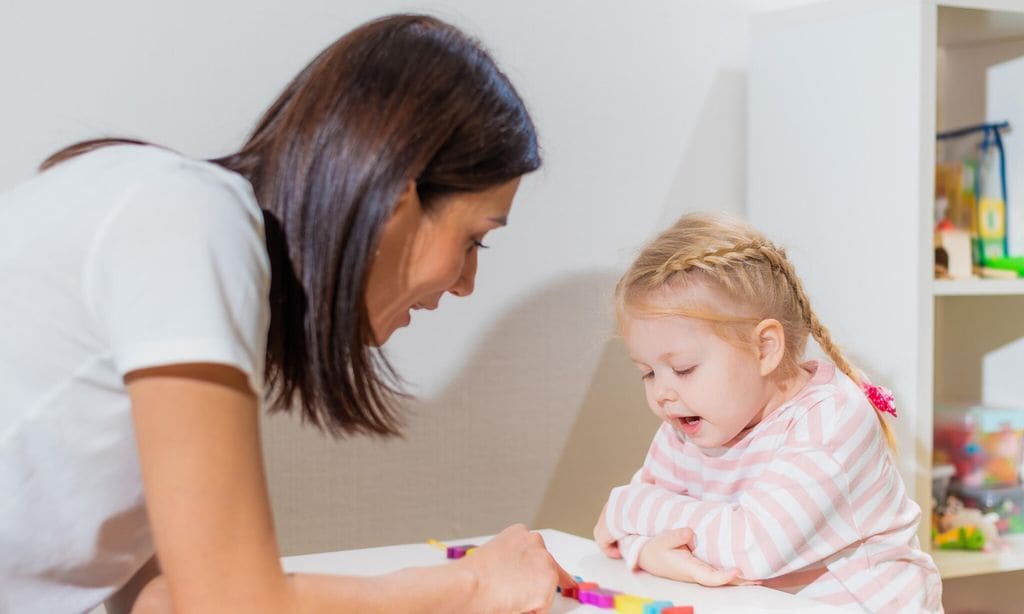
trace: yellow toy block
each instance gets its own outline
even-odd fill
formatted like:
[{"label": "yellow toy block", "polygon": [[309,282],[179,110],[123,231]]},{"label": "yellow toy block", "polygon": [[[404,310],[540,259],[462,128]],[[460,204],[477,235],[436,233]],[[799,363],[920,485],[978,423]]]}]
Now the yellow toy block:
[{"label": "yellow toy block", "polygon": [[628,594],[617,594],[614,599],[615,611],[624,614],[643,614],[643,609],[645,604],[653,602],[654,600]]}]

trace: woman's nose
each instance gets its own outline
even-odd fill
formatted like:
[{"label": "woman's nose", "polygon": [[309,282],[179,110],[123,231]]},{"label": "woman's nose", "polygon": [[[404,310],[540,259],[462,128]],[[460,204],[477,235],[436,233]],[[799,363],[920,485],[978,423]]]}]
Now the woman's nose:
[{"label": "woman's nose", "polygon": [[451,294],[460,297],[466,297],[473,293],[475,282],[475,276],[477,269],[477,257],[475,248],[471,253],[467,255],[465,260],[459,277],[456,281],[448,290]]}]

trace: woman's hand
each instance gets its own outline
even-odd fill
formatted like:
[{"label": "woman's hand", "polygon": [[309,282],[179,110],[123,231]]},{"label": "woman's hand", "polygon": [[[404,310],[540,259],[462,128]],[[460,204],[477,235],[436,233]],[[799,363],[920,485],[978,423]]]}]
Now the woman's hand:
[{"label": "woman's hand", "polygon": [[639,567],[652,574],[671,579],[699,584],[711,587],[733,584],[740,585],[757,583],[740,579],[738,569],[718,570],[692,555],[693,531],[688,528],[668,530],[650,539],[641,550],[638,562]]},{"label": "woman's hand", "polygon": [[468,556],[459,560],[455,565],[462,565],[471,570],[475,578],[475,587],[471,600],[473,606],[465,609],[482,612],[530,612],[545,613],[549,611],[556,593],[556,586],[564,588],[575,587],[576,581],[556,563],[547,550],[540,535],[519,524],[506,529]]},{"label": "woman's hand", "polygon": [[611,534],[606,525],[606,519],[607,503],[600,513],[599,518],[594,528],[594,539],[602,553],[611,558],[620,559],[622,556],[616,540]]}]

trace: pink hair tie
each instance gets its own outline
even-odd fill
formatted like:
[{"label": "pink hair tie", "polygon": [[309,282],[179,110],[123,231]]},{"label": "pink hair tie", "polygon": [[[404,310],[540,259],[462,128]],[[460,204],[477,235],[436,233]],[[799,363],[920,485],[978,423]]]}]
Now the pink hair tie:
[{"label": "pink hair tie", "polygon": [[892,391],[885,387],[873,384],[865,380],[861,385],[863,390],[871,404],[879,411],[890,414],[895,418],[897,417],[895,403],[895,399]]}]

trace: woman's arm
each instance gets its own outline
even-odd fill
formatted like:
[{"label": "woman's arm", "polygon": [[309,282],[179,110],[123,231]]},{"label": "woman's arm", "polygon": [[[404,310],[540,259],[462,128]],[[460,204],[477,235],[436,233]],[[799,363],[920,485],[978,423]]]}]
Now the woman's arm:
[{"label": "woman's arm", "polygon": [[120,588],[114,595],[107,599],[104,605],[107,614],[129,614],[137,600],[140,592],[160,573],[158,559],[154,556],[142,566],[125,585]]},{"label": "woman's arm", "polygon": [[145,588],[134,611],[221,612],[227,611],[270,612],[360,611],[367,612],[518,611],[545,610],[552,601],[556,584],[572,586],[572,579],[550,558],[539,536],[520,526],[509,528],[470,557],[450,565],[398,572],[381,577],[341,577],[314,575],[284,575],[280,565],[261,456],[256,400],[243,373],[232,367],[209,364],[188,364],[133,371],[127,377],[149,517],[163,575]]}]

